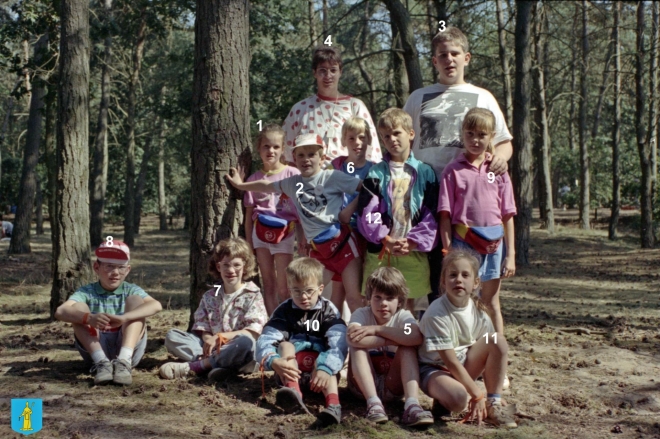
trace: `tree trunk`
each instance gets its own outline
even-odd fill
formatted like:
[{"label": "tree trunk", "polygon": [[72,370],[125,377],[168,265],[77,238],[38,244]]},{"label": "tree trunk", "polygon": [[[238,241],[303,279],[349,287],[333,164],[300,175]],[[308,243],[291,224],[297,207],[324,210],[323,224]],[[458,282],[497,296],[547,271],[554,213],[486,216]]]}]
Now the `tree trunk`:
[{"label": "tree trunk", "polygon": [[159,214],[159,229],[162,231],[168,231],[167,218],[168,209],[167,204],[167,200],[165,190],[165,148],[164,135],[160,140],[159,145],[158,168],[158,192]]},{"label": "tree trunk", "polygon": [[660,5],[656,2],[651,3],[652,13],[652,28],[650,58],[650,98],[649,129],[648,134],[651,147],[651,163],[652,187],[651,197],[652,201],[657,187],[657,145],[658,139],[657,134],[659,97],[657,88],[658,82],[658,52],[659,22]]},{"label": "tree trunk", "polygon": [[[57,198],[57,161],[55,143],[55,131],[54,126],[57,116],[57,105],[55,93],[50,92],[46,97],[45,144],[45,158],[47,170],[48,204],[49,219],[51,231],[51,242],[53,250],[56,244],[58,235],[57,230],[56,212]],[[51,79],[51,91],[54,84],[58,84],[57,73]],[[54,273],[54,259],[51,268]]]},{"label": "tree trunk", "polygon": [[510,129],[513,116],[513,110],[511,88],[510,69],[508,59],[509,56],[506,44],[506,33],[503,9],[502,0],[496,0],[497,17],[498,31],[499,51],[500,60],[502,68],[502,79],[504,87],[505,107],[505,111],[506,123]]},{"label": "tree trunk", "polygon": [[135,131],[136,119],[135,121],[137,99],[136,95],[138,86],[140,69],[144,51],[144,46],[146,34],[146,13],[144,8],[142,14],[138,28],[132,59],[132,71],[128,86],[128,116],[127,139],[126,174],[125,199],[124,232],[124,242],[131,248],[134,244],[135,229],[134,224],[135,198]]},{"label": "tree trunk", "polygon": [[[24,152],[23,163],[17,208],[14,224],[14,228],[9,247],[9,254],[25,254],[31,252],[30,243],[30,228],[33,215],[37,185],[37,178],[36,169],[39,159],[39,147],[41,136],[46,78],[40,77],[35,79],[30,101],[30,108],[28,121],[27,134]],[[34,62],[38,67],[48,49],[48,34],[44,33],[37,42],[34,49]]]},{"label": "tree trunk", "polygon": [[[575,137],[574,133],[575,115],[576,105],[575,107],[576,89],[576,84],[577,58],[578,50],[571,50],[571,83],[570,105],[568,127],[568,135],[569,147],[572,152],[576,151]],[[574,22],[572,34],[572,38],[573,42],[572,47],[577,47],[577,40],[575,33],[577,28],[579,7],[576,1],[575,6]]]},{"label": "tree trunk", "polygon": [[645,29],[644,16],[644,1],[638,1],[637,8],[636,69],[635,73],[636,93],[636,111],[635,115],[636,137],[642,175],[641,184],[641,223],[640,236],[642,248],[652,248],[654,244],[652,200],[652,190],[651,148],[647,138],[646,127],[646,94],[644,84],[644,33]]},{"label": "tree trunk", "polygon": [[43,192],[41,186],[41,182],[39,177],[37,173],[36,178],[36,188],[35,211],[36,235],[44,235],[43,220],[44,220],[43,213]]},{"label": "tree trunk", "polygon": [[322,10],[323,18],[322,16],[323,32],[323,38],[326,39],[329,31],[329,16],[328,5],[327,0],[323,0],[322,3]]},{"label": "tree trunk", "polygon": [[392,36],[391,51],[390,63],[391,61],[392,83],[397,108],[402,108],[404,105],[407,98],[404,91],[404,66],[403,55],[399,52],[400,48],[400,37],[398,29],[394,21],[390,20]]},{"label": "tree trunk", "polygon": [[57,236],[53,250],[54,268],[50,307],[51,319],[56,309],[68,296],[80,286],[89,283],[92,279],[90,259],[89,218],[89,194],[88,190],[89,174],[88,127],[89,51],[89,2],[85,0],[61,0],[61,30],[59,64],[58,111],[57,136],[57,203],[55,219],[57,223]]},{"label": "tree trunk", "polygon": [[593,124],[591,134],[592,141],[596,142],[596,138],[598,131],[604,102],[604,98],[607,87],[607,83],[609,79],[610,74],[609,69],[611,61],[613,49],[612,45],[610,43],[606,57],[605,67],[603,71],[602,77],[601,84],[598,95],[598,99],[594,116]]},{"label": "tree trunk", "polygon": [[400,0],[382,0],[390,13],[390,20],[394,21],[398,30],[404,52],[403,56],[408,77],[408,84],[409,86],[408,93],[412,93],[415,90],[423,87],[423,80],[419,60],[419,54],[416,47],[413,28],[413,24],[408,11],[404,5]]},{"label": "tree trunk", "polygon": [[361,75],[368,87],[369,93],[367,101],[367,105],[371,114],[376,114],[376,109],[375,104],[376,98],[375,94],[373,78],[365,64],[363,57],[367,51],[367,45],[369,30],[368,24],[371,16],[370,0],[365,0],[365,7],[364,20],[360,36],[360,49],[359,49],[357,62]]},{"label": "tree trunk", "polygon": [[308,16],[309,24],[310,42],[311,46],[316,45],[317,39],[318,37],[316,33],[315,24],[315,15],[314,0],[308,0]]},{"label": "tree trunk", "polygon": [[612,191],[612,202],[608,233],[609,240],[613,240],[617,238],[617,231],[620,209],[620,172],[619,168],[620,154],[619,148],[620,144],[621,118],[621,61],[620,40],[619,33],[621,6],[621,2],[615,2],[614,7],[614,25],[612,31],[612,38],[614,49],[615,64],[614,81],[615,85],[614,94],[614,120],[612,140],[612,176],[613,180]]},{"label": "tree trunk", "polygon": [[539,204],[541,215],[545,222],[544,226],[550,234],[554,233],[554,218],[551,175],[550,168],[549,154],[550,144],[549,127],[547,115],[544,72],[543,67],[546,63],[546,53],[543,48],[543,17],[545,14],[544,6],[542,2],[538,11],[536,23],[537,34],[535,43],[536,57],[536,65],[534,78],[536,86],[538,106],[536,110],[537,123],[539,127],[539,132],[537,138],[537,164],[539,184]]},{"label": "tree trunk", "polygon": [[13,113],[15,103],[15,99],[13,95],[18,89],[23,79],[22,80],[22,76],[16,83],[12,91],[7,98],[6,105],[6,109],[2,126],[0,129],[0,182],[2,177],[1,169],[2,157],[1,153],[4,146],[5,140],[9,133],[11,125],[11,120]]},{"label": "tree trunk", "polygon": [[111,17],[112,0],[103,0],[103,13],[102,18],[105,35],[101,77],[101,95],[94,148],[94,154],[91,181],[91,199],[90,210],[91,214],[90,223],[90,238],[92,247],[98,247],[103,241],[104,209],[108,171],[108,112],[110,96],[112,52]]},{"label": "tree trunk", "polygon": [[511,175],[514,188],[515,200],[518,212],[514,219],[516,251],[516,263],[521,266],[529,265],[530,226],[532,221],[533,176],[532,169],[532,150],[530,130],[531,84],[531,64],[530,31],[531,12],[534,2],[530,1],[516,1],[515,58],[516,66],[515,81],[513,123],[513,136],[514,150],[512,161]]},{"label": "tree trunk", "polygon": [[[140,232],[140,227],[142,211],[144,190],[145,190],[147,173],[152,154],[152,147],[153,139],[150,135],[145,141],[142,158],[135,189],[134,233],[139,236]],[[158,123],[157,126],[162,126],[162,123]]]},{"label": "tree trunk", "polygon": [[191,189],[195,196],[191,197],[191,234],[190,267],[191,282],[190,291],[190,325],[201,297],[208,288],[208,261],[216,240],[237,236],[243,218],[239,193],[231,189],[224,177],[239,160],[246,167],[251,161],[250,151],[249,108],[249,0],[219,0],[212,2],[197,0],[196,5],[192,132],[193,138],[191,154]]},{"label": "tree trunk", "polygon": [[588,58],[589,54],[587,0],[582,0],[582,56],[580,73],[581,97],[579,107],[579,131],[580,153],[580,197],[579,202],[580,218],[580,228],[585,229],[590,229],[590,161],[588,148],[587,115],[587,84]]}]

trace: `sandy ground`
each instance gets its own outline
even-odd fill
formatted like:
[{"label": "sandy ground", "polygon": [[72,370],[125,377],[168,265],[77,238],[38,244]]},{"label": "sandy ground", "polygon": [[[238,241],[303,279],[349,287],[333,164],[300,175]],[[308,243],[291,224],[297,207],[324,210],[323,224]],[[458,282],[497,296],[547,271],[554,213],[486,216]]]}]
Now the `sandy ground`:
[{"label": "sandy ground", "polygon": [[[172,327],[186,329],[188,316],[188,236],[183,231],[157,232],[155,218],[148,218],[133,253],[133,270],[128,280],[138,284],[163,303],[164,311],[149,320],[149,341],[146,356],[134,372],[134,383],[131,387],[95,386],[73,347],[72,330],[67,324],[49,321],[50,235],[33,236],[33,254],[7,257],[8,242],[0,242],[0,438],[20,437],[10,427],[10,398],[42,398],[44,402],[43,429],[32,438],[296,438],[301,437],[356,438],[408,438],[442,434],[455,438],[660,438],[660,249],[639,250],[636,236],[626,236],[615,242],[608,241],[601,222],[597,230],[581,231],[574,228],[574,212],[559,212],[560,225],[555,236],[533,227],[529,267],[519,268],[516,277],[504,283],[502,301],[510,352],[509,375],[512,389],[504,397],[526,416],[518,418],[519,428],[511,431],[456,423],[458,417],[437,419],[434,426],[421,432],[398,425],[402,404],[387,406],[391,421],[379,427],[364,420],[365,404],[352,398],[342,379],[340,395],[344,409],[343,425],[322,431],[309,430],[314,416],[287,415],[274,405],[274,382],[267,373],[265,383],[266,399],[262,399],[261,376],[236,377],[217,388],[196,377],[185,381],[163,381],[157,375],[157,368],[169,358],[162,343],[165,332]],[[320,409],[323,399],[313,395],[306,400],[313,409]],[[564,332],[560,328],[585,328],[589,333]],[[110,233],[121,237],[120,225],[114,225]],[[430,399],[424,398],[423,404],[430,406]]]}]

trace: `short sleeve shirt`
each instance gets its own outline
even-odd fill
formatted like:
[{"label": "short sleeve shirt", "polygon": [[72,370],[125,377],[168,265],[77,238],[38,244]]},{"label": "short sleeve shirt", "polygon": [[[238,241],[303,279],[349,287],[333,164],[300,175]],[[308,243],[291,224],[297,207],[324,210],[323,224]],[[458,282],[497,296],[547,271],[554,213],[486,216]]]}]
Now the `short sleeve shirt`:
[{"label": "short sleeve shirt", "polygon": [[468,348],[471,346],[485,334],[494,331],[492,323],[488,315],[484,312],[478,309],[471,299],[465,308],[458,308],[451,303],[446,294],[432,302],[419,323],[420,330],[424,336],[424,341],[418,349],[418,354],[420,363],[441,367],[445,366],[438,352],[442,350],[454,349],[458,360],[463,364],[467,357]]},{"label": "short sleeve shirt", "polygon": [[307,240],[311,240],[334,224],[338,222],[338,216],[342,207],[344,193],[354,193],[361,181],[340,171],[330,170],[323,170],[308,178],[297,175],[284,179],[274,183],[275,189],[285,194],[295,202],[297,212]]},{"label": "short sleeve shirt", "polygon": [[[372,311],[370,306],[366,306],[356,310],[351,316],[349,325],[368,326],[379,326]],[[405,329],[405,325],[409,324],[417,326],[417,321],[409,311],[404,309],[401,309],[395,313],[388,322],[382,326]],[[375,349],[370,349],[370,352],[377,351],[396,352],[398,346],[385,346]]]},{"label": "short sleeve shirt", "polygon": [[141,297],[143,299],[150,297],[143,289],[136,285],[124,281],[118,288],[113,291],[108,291],[103,289],[99,281],[79,288],[67,299],[73,301],[87,304],[92,314],[103,313],[114,315],[123,315],[125,311],[125,304],[127,297],[134,295]]},{"label": "short sleeve shirt", "polygon": [[[279,217],[288,221],[297,220],[297,215],[295,211],[295,207],[287,200],[282,200],[280,193],[265,193],[246,191],[244,195],[244,203],[245,207],[254,207],[252,218],[254,222],[260,213]],[[286,166],[276,173],[265,173],[261,170],[254,173],[246,180],[247,182],[263,180],[267,180],[272,182],[281,180],[295,175],[299,175],[300,171],[296,167]]]}]

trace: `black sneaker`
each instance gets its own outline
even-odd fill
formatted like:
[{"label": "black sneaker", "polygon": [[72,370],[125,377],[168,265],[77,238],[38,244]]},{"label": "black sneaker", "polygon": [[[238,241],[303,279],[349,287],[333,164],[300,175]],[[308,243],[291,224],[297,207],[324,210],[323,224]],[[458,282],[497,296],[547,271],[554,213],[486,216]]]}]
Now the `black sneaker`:
[{"label": "black sneaker", "polygon": [[128,385],[132,384],[132,378],[131,374],[132,368],[131,363],[125,360],[115,359],[117,360],[113,360],[112,364],[114,368],[113,381],[115,384],[124,385]]},{"label": "black sneaker", "polygon": [[91,369],[89,373],[95,373],[94,384],[99,385],[108,383],[113,380],[113,367],[112,363],[108,360],[104,360],[94,364]]},{"label": "black sneaker", "polygon": [[289,413],[294,413],[302,409],[305,413],[310,414],[310,413],[303,401],[302,396],[299,392],[292,388],[286,387],[281,387],[276,394],[276,404],[282,408]]},{"label": "black sneaker", "polygon": [[328,426],[336,424],[340,424],[341,420],[341,405],[337,404],[331,404],[321,411],[317,416],[319,423],[324,426]]}]

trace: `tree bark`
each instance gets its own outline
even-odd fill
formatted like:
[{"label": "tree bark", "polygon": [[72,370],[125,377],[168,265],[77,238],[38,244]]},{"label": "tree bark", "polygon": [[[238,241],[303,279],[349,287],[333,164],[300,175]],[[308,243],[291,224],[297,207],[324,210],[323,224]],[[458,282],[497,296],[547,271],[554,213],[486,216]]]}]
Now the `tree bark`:
[{"label": "tree bark", "polygon": [[505,111],[506,122],[510,130],[513,117],[513,111],[511,87],[510,71],[508,59],[509,56],[506,44],[506,33],[503,9],[502,0],[496,0],[497,17],[498,31],[499,51],[500,60],[502,68],[502,79],[504,87]]},{"label": "tree bark", "polygon": [[539,184],[539,206],[541,213],[541,217],[545,222],[544,226],[551,234],[555,232],[554,225],[554,218],[551,176],[549,154],[550,144],[549,127],[547,115],[544,72],[543,67],[546,63],[546,53],[543,48],[543,17],[545,14],[543,2],[538,10],[536,25],[536,39],[535,43],[536,59],[536,65],[534,78],[536,87],[538,108],[536,110],[537,123],[539,128],[539,132],[536,140],[537,146],[537,164]]},{"label": "tree bark", "polygon": [[41,182],[39,177],[37,173],[36,178],[36,190],[35,209],[36,235],[44,235],[43,220],[44,220],[43,213],[43,192],[41,188]]},{"label": "tree bark", "polygon": [[399,31],[394,21],[390,20],[392,37],[391,49],[392,47],[390,60],[391,64],[392,79],[392,85],[397,109],[398,108],[402,108],[404,105],[407,98],[404,91],[404,66],[403,55],[399,52],[400,38]]},{"label": "tree bark", "polygon": [[89,52],[89,2],[85,0],[62,0],[60,21],[61,29],[59,63],[58,112],[57,135],[57,205],[56,209],[57,235],[53,250],[54,268],[50,307],[51,319],[56,309],[77,288],[92,280],[89,238],[89,196],[88,187],[89,177],[88,124]]},{"label": "tree bark", "polygon": [[329,31],[329,16],[328,5],[327,0],[323,0],[322,3],[322,10],[323,18],[322,16],[323,32],[323,38],[326,39]]},{"label": "tree bark", "polygon": [[404,5],[400,0],[382,0],[390,13],[390,20],[394,21],[398,30],[404,52],[403,56],[408,77],[408,84],[409,86],[408,93],[412,93],[415,90],[423,87],[423,80],[419,60],[419,54],[416,47],[413,28],[413,24],[408,11]]},{"label": "tree bark", "polygon": [[315,22],[315,15],[314,0],[308,0],[308,16],[309,24],[310,42],[311,46],[315,45],[318,37],[316,33]]},{"label": "tree bark", "polygon": [[143,57],[146,34],[146,11],[143,7],[136,37],[132,58],[132,71],[128,86],[128,107],[126,173],[125,200],[124,231],[124,242],[130,247],[134,246],[135,232],[135,222],[134,218],[135,208],[135,131],[136,119],[135,121],[137,98],[137,92],[141,63]]},{"label": "tree bark", "polygon": [[651,148],[647,137],[646,128],[646,94],[644,84],[644,56],[645,8],[644,1],[638,1],[637,8],[636,69],[635,73],[636,93],[636,111],[635,115],[636,137],[642,175],[640,196],[641,200],[641,220],[640,239],[642,248],[652,248],[654,244],[652,200],[652,190]]},{"label": "tree bark", "polygon": [[111,26],[110,22],[112,18],[112,0],[103,0],[103,13],[102,17],[105,35],[101,77],[101,95],[94,148],[94,154],[91,181],[91,197],[90,210],[91,214],[90,223],[90,238],[92,247],[98,247],[103,241],[104,210],[108,171],[108,112],[110,96],[111,82],[112,44]]},{"label": "tree bark", "polygon": [[614,91],[614,119],[612,139],[612,199],[611,214],[609,223],[608,234],[609,239],[613,240],[617,238],[617,231],[620,209],[620,178],[619,173],[620,151],[621,113],[621,57],[619,32],[621,8],[621,2],[615,2],[614,7],[614,23],[612,31],[612,39],[614,47],[615,66],[614,79],[615,88]]},{"label": "tree bark", "polygon": [[657,135],[659,97],[657,88],[658,84],[658,52],[659,22],[660,5],[656,2],[651,3],[652,13],[652,28],[650,58],[650,101],[649,124],[648,134],[651,147],[650,155],[651,163],[652,186],[651,199],[653,199],[657,186],[657,144],[658,140]]},{"label": "tree bark", "polygon": [[[46,78],[41,75],[34,80],[34,86],[31,94],[26,141],[24,151],[23,163],[17,208],[14,224],[14,229],[9,247],[9,254],[26,254],[31,252],[30,241],[30,228],[33,215],[37,185],[37,178],[36,169],[39,159],[39,146],[41,139]],[[38,67],[48,49],[48,34],[44,33],[35,44],[34,62]]]},{"label": "tree bark", "polygon": [[158,170],[158,192],[159,214],[159,229],[162,231],[168,231],[167,218],[168,209],[165,188],[165,140],[163,135],[159,143]]},{"label": "tree bark", "polygon": [[513,135],[514,151],[512,159],[511,175],[514,188],[514,193],[518,214],[514,217],[516,252],[516,263],[521,266],[529,265],[530,228],[532,220],[533,178],[532,167],[532,153],[530,129],[531,87],[531,64],[530,31],[531,12],[534,2],[517,0],[516,5],[515,56],[516,69],[515,78],[513,125]]},{"label": "tree bark", "polygon": [[368,69],[365,65],[363,56],[364,56],[367,50],[367,44],[369,31],[369,27],[368,25],[371,14],[370,1],[366,0],[365,5],[364,20],[360,36],[360,49],[359,49],[357,62],[361,75],[368,87],[369,93],[367,101],[367,105],[371,114],[376,114],[376,110],[375,103],[376,99],[374,87],[373,78]]},{"label": "tree bark", "polygon": [[[574,133],[575,115],[576,106],[575,103],[576,98],[577,58],[578,50],[571,50],[572,57],[571,62],[571,84],[570,105],[568,125],[568,137],[569,147],[571,151],[576,151],[575,137]],[[572,36],[573,42],[572,47],[577,47],[577,40],[575,33],[577,28],[579,7],[577,3],[575,3],[575,7],[574,22]]]},{"label": "tree bark", "polygon": [[[430,44],[438,31],[439,25],[439,21],[444,21],[445,25],[449,24],[449,16],[448,11],[447,0],[429,0],[429,11],[432,3],[435,9],[435,17],[430,17],[430,21],[429,25],[430,29]],[[438,73],[434,66],[431,64],[432,75],[434,83],[438,82]],[[429,15],[433,15],[430,12]],[[432,56],[435,54],[431,54]]]},{"label": "tree bark", "polygon": [[579,131],[580,153],[580,185],[579,214],[580,228],[585,229],[590,229],[590,160],[588,147],[587,116],[587,97],[588,99],[587,87],[588,55],[589,57],[587,0],[582,0],[582,56],[580,74],[580,84],[581,88],[579,110]]},{"label": "tree bark", "polygon": [[[47,170],[48,204],[49,221],[51,230],[51,242],[53,250],[56,244],[58,235],[57,228],[56,214],[57,208],[57,154],[55,144],[55,131],[54,126],[57,116],[57,105],[55,93],[50,92],[46,97],[45,140],[45,158]],[[52,90],[53,85],[58,83],[56,73],[51,79],[51,85],[48,87]],[[54,259],[51,268],[54,273]]]},{"label": "tree bark", "polygon": [[197,0],[196,5],[192,132],[193,138],[191,154],[192,169],[191,226],[190,272],[191,276],[190,297],[190,325],[193,321],[193,314],[203,294],[208,288],[208,261],[217,240],[237,235],[243,219],[239,193],[231,189],[224,177],[239,160],[246,167],[251,161],[250,150],[249,109],[249,0],[220,0],[212,2]]}]

